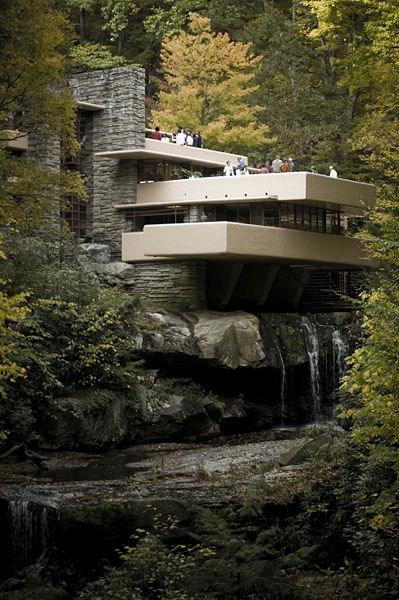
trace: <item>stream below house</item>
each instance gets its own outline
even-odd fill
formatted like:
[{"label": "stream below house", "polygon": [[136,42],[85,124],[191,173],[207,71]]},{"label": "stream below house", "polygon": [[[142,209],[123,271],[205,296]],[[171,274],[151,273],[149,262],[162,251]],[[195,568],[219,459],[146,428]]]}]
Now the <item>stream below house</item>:
[{"label": "stream below house", "polygon": [[[81,549],[76,549],[76,543],[91,555],[90,568],[103,554],[108,555],[113,552],[124,528],[144,527],[148,524],[148,506],[163,506],[164,511],[185,513],[185,505],[194,503],[203,506],[218,506],[231,496],[243,494],[249,482],[258,477],[261,467],[267,463],[277,463],[278,457],[291,448],[303,433],[302,429],[286,427],[267,431],[223,437],[206,443],[171,443],[145,444],[96,455],[73,452],[55,452],[47,455],[47,469],[40,471],[32,466],[10,460],[0,468],[0,520],[2,539],[0,580],[14,575],[29,565],[41,560],[48,550],[55,546],[68,554],[75,554],[82,563]],[[102,515],[104,530],[101,534],[101,525],[93,516],[97,509]],[[288,476],[292,470],[276,470],[274,477]],[[105,506],[117,513],[104,517]],[[101,552],[92,546],[96,543],[101,545]],[[82,531],[86,539],[79,539]]]},{"label": "stream below house", "polygon": [[[48,422],[62,424],[55,436],[47,440],[49,450],[45,456],[45,469],[40,470],[32,464],[10,457],[0,463],[0,600],[31,600],[22,592],[27,570],[39,567],[56,574],[55,587],[69,590],[64,598],[72,598],[81,583],[94,574],[100,575],[99,564],[115,564],[115,549],[127,543],[135,529],[151,530],[155,510],[179,519],[182,539],[191,529],[195,508],[202,507],[218,510],[240,501],[252,485],[260,481],[271,486],[283,479],[295,481],[298,466],[285,464],[280,458],[293,448],[304,434],[306,420],[319,425],[330,417],[335,407],[331,395],[344,371],[348,346],[345,331],[332,319],[271,315],[260,320],[246,346],[237,351],[237,340],[242,341],[254,318],[240,315],[242,328],[236,334],[237,318],[224,314],[221,341],[213,342],[212,351],[219,349],[212,361],[209,348],[183,348],[181,361],[176,335],[187,341],[186,321],[175,323],[177,316],[162,314],[162,341],[157,331],[143,334],[142,347],[147,372],[155,381],[148,397],[148,420],[137,429],[139,443],[110,451],[97,451],[100,441],[97,416],[64,421],[70,414],[64,410]],[[205,390],[204,398],[193,397],[193,393],[184,393],[186,379]],[[110,410],[110,422],[117,414],[117,427],[127,420],[116,411]],[[200,321],[203,327],[215,324],[210,315]],[[47,588],[39,600],[58,600],[57,596],[49,596]],[[197,331],[195,340],[209,340],[209,336]],[[174,378],[171,390],[166,386],[168,378]],[[16,585],[15,595],[8,585]],[[75,451],[84,448],[91,452]]]}]

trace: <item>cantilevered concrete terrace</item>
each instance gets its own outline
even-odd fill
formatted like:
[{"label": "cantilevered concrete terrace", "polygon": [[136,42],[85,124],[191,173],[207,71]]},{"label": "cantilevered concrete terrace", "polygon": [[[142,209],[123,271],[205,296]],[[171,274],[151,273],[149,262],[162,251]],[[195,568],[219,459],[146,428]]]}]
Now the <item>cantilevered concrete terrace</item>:
[{"label": "cantilevered concrete terrace", "polygon": [[[137,203],[129,206],[139,214],[141,209],[156,207],[172,208],[197,206],[203,215],[213,206],[249,206],[257,216],[257,221],[231,223],[217,219],[213,222],[146,225],[143,231],[123,234],[122,251],[123,260],[129,262],[167,258],[196,258],[209,259],[267,261],[301,264],[326,264],[362,266],[368,264],[359,240],[339,235],[327,235],[326,225],[320,232],[299,230],[307,228],[298,226],[293,222],[281,227],[278,220],[270,227],[270,221],[264,216],[276,207],[291,206],[304,207],[300,212],[311,211],[313,206],[324,211],[320,218],[326,218],[326,212],[334,211],[339,221],[340,216],[360,215],[366,206],[372,207],[375,202],[375,186],[303,172],[271,175],[256,175],[236,177],[218,177],[139,184]],[[126,209],[129,205],[124,204],[117,207]]]},{"label": "cantilevered concrete terrace", "polygon": [[229,159],[235,166],[238,155],[202,148],[187,146],[181,146],[174,143],[164,143],[160,141],[146,138],[144,147],[96,153],[98,157],[110,158],[120,160],[132,159],[143,160],[171,161],[177,163],[187,163],[196,166],[222,168]]},{"label": "cantilevered concrete terrace", "polygon": [[[125,215],[127,225],[131,230],[122,234],[122,260],[126,262],[200,261],[206,264],[206,294],[209,307],[247,307],[271,310],[318,308],[336,310],[341,296],[350,295],[357,287],[356,279],[362,268],[372,266],[359,240],[344,234],[347,217],[361,215],[366,207],[373,207],[375,203],[375,186],[367,184],[304,172],[274,174],[255,174],[231,177],[219,176],[161,181],[142,181],[137,184],[137,196],[125,197],[113,207]],[[238,156],[210,150],[176,145],[147,139],[144,148],[100,153],[96,155],[118,160],[136,159],[139,165],[151,161],[166,164],[171,162],[214,169],[216,176],[228,159],[235,166]]]},{"label": "cantilevered concrete terrace", "polygon": [[199,203],[203,204],[255,202],[271,202],[271,201],[300,203],[307,206],[319,206],[327,209],[343,211],[347,215],[357,215],[362,213],[365,207],[373,207],[375,203],[375,186],[343,179],[337,179],[305,172],[295,173],[265,174],[253,174],[249,176],[231,177],[211,177],[159,182],[139,183],[137,193],[137,205],[158,205]]},{"label": "cantilevered concrete terrace", "polygon": [[214,222],[210,223],[194,223],[146,225],[143,232],[123,233],[122,244],[122,261],[133,262],[158,259],[181,259],[232,260],[255,262],[261,261],[276,264],[300,264],[329,265],[345,267],[356,266],[368,266],[370,263],[362,248],[361,242],[353,238],[337,235],[331,235],[288,229],[228,222]]}]

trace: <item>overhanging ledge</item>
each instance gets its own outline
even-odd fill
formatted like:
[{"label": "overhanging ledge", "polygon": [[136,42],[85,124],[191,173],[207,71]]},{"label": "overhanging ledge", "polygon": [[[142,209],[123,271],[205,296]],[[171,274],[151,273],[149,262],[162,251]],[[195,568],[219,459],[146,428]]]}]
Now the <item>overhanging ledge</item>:
[{"label": "overhanging ledge", "polygon": [[80,101],[78,99],[77,104],[79,109],[82,110],[90,112],[95,112],[102,111],[105,109],[105,105],[103,105],[91,103]]},{"label": "overhanging ledge", "polygon": [[[95,153],[95,157],[101,157],[122,160],[134,159],[139,160],[154,160],[161,161],[163,160],[180,163],[189,163],[193,165],[215,168],[223,168],[227,161],[231,161],[235,165],[239,155],[203,148],[199,148],[187,146],[180,146],[173,143],[164,143],[160,141],[146,138],[144,147],[100,152]],[[247,162],[246,157],[242,158]]]}]

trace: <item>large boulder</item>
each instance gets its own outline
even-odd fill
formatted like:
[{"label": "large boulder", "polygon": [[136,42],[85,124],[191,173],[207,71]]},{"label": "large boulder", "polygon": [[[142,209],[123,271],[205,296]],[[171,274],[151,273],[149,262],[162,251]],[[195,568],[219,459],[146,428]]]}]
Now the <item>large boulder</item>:
[{"label": "large boulder", "polygon": [[194,313],[196,320],[193,330],[193,334],[197,341],[199,352],[199,358],[217,365],[235,369],[239,367],[258,367],[265,358],[259,327],[259,321],[256,316],[240,311],[232,313],[222,313],[206,311],[200,313]]},{"label": "large boulder", "polygon": [[157,371],[147,373],[145,383],[141,385],[139,390],[141,409],[139,421],[135,429],[134,439],[141,442],[166,439],[190,441],[212,437],[220,433],[221,424],[225,425],[228,421],[242,418],[246,416],[241,399],[226,399],[218,398],[201,390],[186,379],[157,379]]},{"label": "large boulder", "polygon": [[129,414],[131,410],[125,397],[118,397],[110,393],[109,401],[105,407],[102,401],[102,406],[97,408],[89,407],[85,398],[69,397],[57,399],[44,415],[41,424],[41,439],[40,444],[41,448],[54,450],[65,449],[86,449],[91,450],[115,447],[124,442],[129,432]]},{"label": "large boulder", "polygon": [[110,263],[111,259],[111,253],[110,246],[106,244],[92,243],[79,244],[79,261],[85,263],[94,263],[101,264]]}]

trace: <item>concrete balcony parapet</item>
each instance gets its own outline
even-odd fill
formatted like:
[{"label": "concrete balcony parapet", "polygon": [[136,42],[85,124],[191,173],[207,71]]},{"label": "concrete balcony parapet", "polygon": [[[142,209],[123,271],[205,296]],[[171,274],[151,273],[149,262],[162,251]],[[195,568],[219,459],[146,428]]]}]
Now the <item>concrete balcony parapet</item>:
[{"label": "concrete balcony parapet", "polygon": [[360,240],[348,237],[273,227],[225,222],[149,225],[145,226],[143,232],[131,233],[124,233],[122,237],[122,260],[126,262],[139,262],[149,260],[181,259],[224,260],[240,260],[248,262],[262,262],[272,264],[328,265],[344,267],[362,267],[371,266],[371,262],[365,253]]},{"label": "concrete balcony parapet", "polygon": [[308,206],[318,206],[328,209],[341,211],[348,215],[355,214],[361,214],[365,207],[375,207],[376,190],[374,185],[342,179],[335,179],[328,176],[302,172],[282,174],[256,174],[248,176],[234,177],[212,177],[159,182],[142,183],[138,185],[137,205],[156,205],[200,203],[206,204],[219,203],[244,203],[261,201],[296,202]]},{"label": "concrete balcony parapet", "polygon": [[28,148],[28,134],[20,131],[12,130],[2,130],[0,133],[0,144],[12,151],[26,151]]}]

